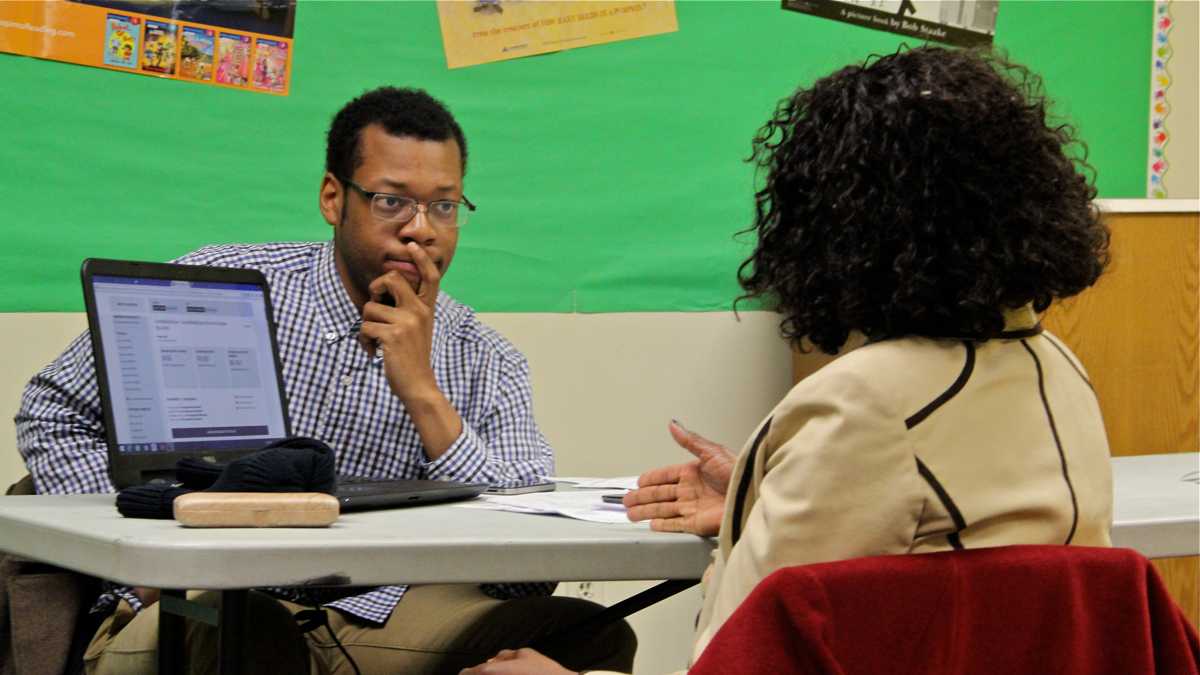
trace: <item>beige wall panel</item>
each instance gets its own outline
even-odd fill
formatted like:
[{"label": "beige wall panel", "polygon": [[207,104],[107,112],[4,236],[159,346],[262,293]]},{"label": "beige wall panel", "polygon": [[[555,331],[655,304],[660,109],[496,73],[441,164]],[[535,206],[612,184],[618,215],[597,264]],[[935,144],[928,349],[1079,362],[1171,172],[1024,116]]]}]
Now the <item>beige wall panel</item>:
[{"label": "beige wall panel", "polygon": [[559,475],[631,475],[665,463],[677,463],[688,458],[669,438],[665,427],[675,417],[691,429],[736,450],[791,386],[787,345],[777,337],[777,320],[772,313],[744,312],[740,322],[730,313],[553,314],[538,315],[490,314],[483,318],[514,342],[530,359],[538,421],[557,452]]},{"label": "beige wall panel", "polygon": [[68,343],[87,328],[86,316],[82,314],[0,313],[0,430],[0,489],[6,488],[26,473],[23,461],[17,452],[13,417],[18,410],[21,394],[30,377],[60,354]]},{"label": "beige wall panel", "polygon": [[1162,182],[1169,198],[1200,198],[1200,3],[1196,0],[1173,0],[1168,7],[1175,23],[1168,35],[1173,54],[1166,66],[1172,81],[1165,94],[1170,109],[1164,123],[1170,137],[1164,151],[1168,166]]}]

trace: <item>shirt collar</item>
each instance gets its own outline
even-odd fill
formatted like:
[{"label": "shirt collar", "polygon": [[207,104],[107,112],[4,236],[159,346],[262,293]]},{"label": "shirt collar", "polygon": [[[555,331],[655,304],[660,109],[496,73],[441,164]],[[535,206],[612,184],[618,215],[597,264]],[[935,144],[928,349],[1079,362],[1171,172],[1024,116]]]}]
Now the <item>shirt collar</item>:
[{"label": "shirt collar", "polygon": [[317,300],[321,323],[327,338],[332,337],[341,338],[357,330],[361,322],[361,314],[351,300],[344,286],[336,265],[333,241],[324,244],[319,254],[311,284]]},{"label": "shirt collar", "polygon": [[[1043,330],[1040,320],[1031,303],[1021,307],[1002,310],[1004,325],[1002,332],[994,337],[1000,339],[1020,339],[1040,334]],[[837,357],[862,346],[884,341],[891,338],[885,338],[872,340],[867,338],[857,331],[851,331],[845,344],[839,350]],[[952,339],[979,339],[973,338],[957,337]]]},{"label": "shirt collar", "polygon": [[1021,307],[1004,310],[1004,331],[998,336],[1002,339],[1014,339],[1031,337],[1042,332],[1042,328],[1037,314],[1034,310],[1032,304],[1027,304]]}]

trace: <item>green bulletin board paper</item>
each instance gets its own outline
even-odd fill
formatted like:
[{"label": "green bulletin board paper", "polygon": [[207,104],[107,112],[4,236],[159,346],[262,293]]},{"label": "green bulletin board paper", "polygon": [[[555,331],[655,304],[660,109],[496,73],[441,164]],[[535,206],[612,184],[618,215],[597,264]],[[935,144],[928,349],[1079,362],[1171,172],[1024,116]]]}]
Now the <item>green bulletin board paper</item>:
[{"label": "green bulletin board paper", "polygon": [[[315,209],[328,121],[337,108],[359,92],[383,84],[421,86],[451,105],[467,134],[471,153],[466,192],[481,208],[464,231],[445,288],[480,311],[727,311],[738,292],[734,272],[752,242],[733,235],[751,222],[753,174],[745,162],[751,138],[782,96],[836,67],[897,48],[899,37],[781,10],[777,2],[684,2],[678,3],[680,29],[677,33],[450,71],[445,66],[434,3],[305,2],[298,8],[292,89],[288,97],[259,96],[0,54],[0,163],[0,201],[7,215],[0,255],[0,311],[81,311],[78,266],[85,256],[166,260],[209,243],[328,239],[329,229]],[[1012,2],[1002,2],[996,42],[1044,76],[1060,112],[1069,114],[1088,143],[1102,197],[1123,198],[1144,196],[1151,2]]]}]

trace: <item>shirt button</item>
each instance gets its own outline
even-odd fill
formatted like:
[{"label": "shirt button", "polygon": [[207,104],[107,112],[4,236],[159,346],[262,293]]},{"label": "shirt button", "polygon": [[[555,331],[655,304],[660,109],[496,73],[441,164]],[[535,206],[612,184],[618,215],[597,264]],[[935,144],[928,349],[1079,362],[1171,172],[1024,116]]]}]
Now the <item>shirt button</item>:
[{"label": "shirt button", "polygon": [[353,377],[348,374],[342,376],[341,380],[342,386],[350,386],[353,381]]},{"label": "shirt button", "polygon": [[338,338],[338,334],[332,331],[328,331],[324,336],[325,340],[329,342],[335,342]]}]

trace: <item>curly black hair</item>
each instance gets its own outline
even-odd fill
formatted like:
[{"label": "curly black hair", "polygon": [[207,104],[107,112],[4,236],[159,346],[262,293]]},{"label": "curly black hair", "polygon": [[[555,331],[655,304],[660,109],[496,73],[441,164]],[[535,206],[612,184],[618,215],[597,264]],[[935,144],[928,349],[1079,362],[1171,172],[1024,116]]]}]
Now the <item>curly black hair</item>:
[{"label": "curly black hair", "polygon": [[846,67],[779,102],[774,115],[757,133],[749,160],[765,173],[765,185],[756,194],[756,223],[742,233],[757,233],[756,250],[738,267],[743,299],[760,298],[782,314],[781,333],[803,350],[811,345],[835,354],[855,329],[873,340],[909,335],[987,339],[1003,332],[1003,310],[1031,304],[1038,311],[1093,284],[1108,264],[1109,233],[1092,202],[1096,195],[1085,148],[1070,125],[1050,122],[1040,77],[994,52],[920,47],[870,59],[862,65]]},{"label": "curly black hair", "polygon": [[467,144],[460,126],[445,105],[422,90],[410,88],[381,87],[362,94],[345,105],[333,118],[327,135],[326,170],[340,179],[349,179],[363,160],[359,141],[363,129],[372,124],[381,124],[390,135],[414,137],[421,140],[444,141],[452,138],[457,142],[464,176],[467,168]]}]

